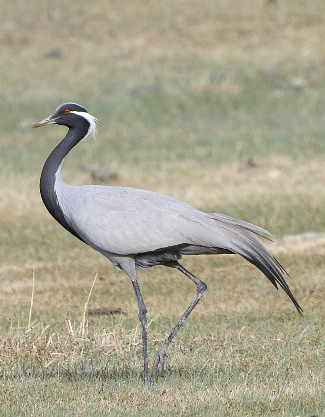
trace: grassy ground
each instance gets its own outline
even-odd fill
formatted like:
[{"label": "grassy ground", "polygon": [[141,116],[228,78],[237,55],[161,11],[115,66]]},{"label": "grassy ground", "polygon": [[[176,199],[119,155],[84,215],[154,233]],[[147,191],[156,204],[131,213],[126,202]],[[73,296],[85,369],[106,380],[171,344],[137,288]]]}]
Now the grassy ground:
[{"label": "grassy ground", "polygon": [[[324,377],[324,238],[314,235],[308,240],[285,240],[270,246],[291,275],[290,285],[306,314],[300,319],[283,293],[275,291],[257,270],[235,256],[185,258],[183,264],[208,283],[209,291],[171,347],[166,376],[144,393],[141,384],[141,348],[136,303],[129,280],[94,252],[67,234],[44,210],[38,192],[39,173],[46,156],[64,134],[64,128],[50,127],[32,132],[30,125],[51,113],[63,101],[78,101],[100,120],[97,140],[81,142],[65,162],[64,175],[67,182],[81,184],[93,182],[79,165],[95,164],[110,168],[119,174],[114,184],[146,188],[166,193],[206,210],[226,213],[258,224],[281,236],[325,229],[324,211],[325,91],[324,6],[322,1],[299,2],[280,0],[276,2],[225,2],[134,2],[36,1],[27,2],[1,0],[1,26],[0,109],[1,219],[0,286],[0,415],[13,416],[171,416],[320,416],[325,412]],[[175,272],[158,267],[138,274],[149,313],[150,358],[190,301],[196,288]],[[96,273],[98,276],[87,307],[121,307],[124,315],[84,317],[85,304]],[[35,279],[32,310],[31,303],[33,275]]]}]

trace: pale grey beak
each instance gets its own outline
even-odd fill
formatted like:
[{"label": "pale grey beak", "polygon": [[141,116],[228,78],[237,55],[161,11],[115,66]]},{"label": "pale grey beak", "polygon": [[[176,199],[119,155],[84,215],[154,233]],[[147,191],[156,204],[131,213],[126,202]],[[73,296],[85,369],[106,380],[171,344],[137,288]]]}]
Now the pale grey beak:
[{"label": "pale grey beak", "polygon": [[32,126],[34,128],[36,128],[41,127],[46,125],[55,123],[55,121],[56,119],[51,116],[53,115],[51,115],[37,123]]}]

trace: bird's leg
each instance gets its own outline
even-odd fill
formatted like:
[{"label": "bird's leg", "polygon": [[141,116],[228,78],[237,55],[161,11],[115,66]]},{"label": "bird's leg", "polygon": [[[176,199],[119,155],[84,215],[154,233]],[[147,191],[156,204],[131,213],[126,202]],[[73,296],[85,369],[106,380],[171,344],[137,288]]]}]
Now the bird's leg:
[{"label": "bird's leg", "polygon": [[148,354],[147,331],[147,310],[143,300],[136,276],[135,270],[132,267],[132,271],[128,271],[124,269],[130,278],[134,289],[138,304],[139,312],[139,319],[141,323],[142,329],[142,343],[143,347],[144,369],[144,388],[147,388],[149,380],[148,375]]},{"label": "bird's leg", "polygon": [[162,375],[164,370],[164,361],[166,356],[166,352],[169,345],[183,324],[186,319],[190,314],[194,308],[198,303],[202,297],[207,288],[206,284],[198,278],[192,274],[181,265],[177,262],[173,262],[166,265],[168,266],[176,268],[179,270],[195,283],[197,287],[197,292],[193,300],[183,315],[177,323],[171,332],[165,340],[162,346],[158,349],[154,363],[153,368],[153,380],[157,380],[157,374]]}]

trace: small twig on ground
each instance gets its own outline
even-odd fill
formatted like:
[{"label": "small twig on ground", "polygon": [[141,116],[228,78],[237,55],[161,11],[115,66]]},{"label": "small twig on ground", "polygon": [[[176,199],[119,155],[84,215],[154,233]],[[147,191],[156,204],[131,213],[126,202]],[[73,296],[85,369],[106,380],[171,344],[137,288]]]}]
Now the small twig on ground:
[{"label": "small twig on ground", "polygon": [[85,327],[87,310],[89,301],[95,284],[96,280],[98,276],[98,273],[96,274],[91,287],[86,301],[85,304],[84,308],[82,321],[81,336],[83,339],[85,332]]},{"label": "small twig on ground", "polygon": [[87,311],[88,316],[110,315],[125,314],[127,314],[119,307],[101,307],[97,308],[89,309]]},{"label": "small twig on ground", "polygon": [[35,267],[33,267],[32,282],[32,289],[31,300],[29,313],[29,317],[27,331],[28,333],[31,329],[31,322],[32,312],[34,296],[35,280]]}]

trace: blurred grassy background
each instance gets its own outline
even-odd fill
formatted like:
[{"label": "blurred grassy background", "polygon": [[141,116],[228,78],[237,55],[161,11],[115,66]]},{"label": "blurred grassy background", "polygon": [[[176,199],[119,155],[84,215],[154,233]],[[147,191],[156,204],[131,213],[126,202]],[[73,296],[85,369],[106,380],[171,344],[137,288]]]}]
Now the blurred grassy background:
[{"label": "blurred grassy background", "polygon": [[[112,184],[145,188],[169,194],[205,210],[223,212],[263,226],[279,236],[308,232],[324,232],[325,220],[324,154],[325,102],[325,3],[320,0],[306,2],[289,0],[209,1],[80,1],[1,0],[0,126],[1,288],[0,297],[3,394],[3,415],[193,415],[321,415],[324,391],[321,357],[324,348],[323,277],[324,242],[314,236],[307,249],[302,240],[278,250],[279,258],[294,279],[289,281],[307,316],[299,321],[284,294],[274,292],[256,270],[231,257],[203,257],[185,260],[185,264],[209,284],[209,292],[170,352],[170,373],[147,397],[141,393],[134,409],[135,394],[141,390],[141,357],[134,296],[127,280],[98,255],[74,239],[52,220],[41,203],[38,190],[39,173],[48,154],[65,132],[63,127],[50,127],[34,132],[29,126],[50,114],[61,101],[77,101],[99,119],[97,141],[85,140],[69,156],[62,173],[68,183],[81,184],[94,182],[79,165],[106,167],[118,174]],[[156,268],[139,275],[150,316],[152,345],[157,346],[189,302],[194,289],[174,272]],[[121,318],[91,318],[86,336],[66,329],[66,317],[78,328],[90,285],[96,272],[99,276],[91,300],[91,306],[121,306],[126,315]],[[34,266],[36,279],[33,312],[33,329],[26,333]]]}]

